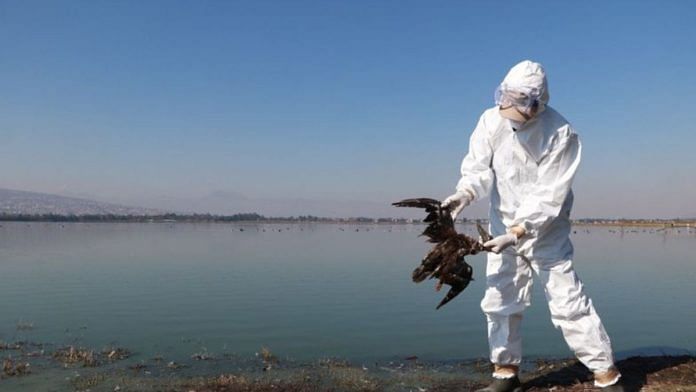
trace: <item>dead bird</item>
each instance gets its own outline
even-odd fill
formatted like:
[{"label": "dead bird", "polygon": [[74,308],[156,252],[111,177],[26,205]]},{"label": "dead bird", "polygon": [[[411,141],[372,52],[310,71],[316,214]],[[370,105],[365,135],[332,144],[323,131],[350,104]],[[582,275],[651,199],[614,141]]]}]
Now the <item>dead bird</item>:
[{"label": "dead bird", "polygon": [[435,244],[422,260],[421,265],[414,270],[412,276],[413,281],[417,283],[421,282],[427,278],[438,278],[439,282],[436,286],[436,291],[440,290],[444,283],[452,287],[435,309],[438,309],[450,301],[465,289],[473,278],[473,268],[464,260],[464,256],[476,254],[481,251],[487,251],[482,244],[493,237],[477,223],[477,229],[481,238],[477,240],[464,234],[457,233],[449,209],[441,207],[441,202],[437,200],[428,198],[416,198],[414,199],[407,199],[391,204],[398,207],[406,207],[423,208],[428,214],[424,220],[428,225],[421,235],[428,237],[428,241]]}]

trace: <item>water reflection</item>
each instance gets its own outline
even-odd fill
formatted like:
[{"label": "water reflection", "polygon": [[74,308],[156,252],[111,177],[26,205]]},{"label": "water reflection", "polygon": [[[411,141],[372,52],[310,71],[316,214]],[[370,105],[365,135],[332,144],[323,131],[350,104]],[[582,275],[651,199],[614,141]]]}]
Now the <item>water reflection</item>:
[{"label": "water reflection", "polygon": [[[269,224],[91,224],[3,223],[0,229],[0,293],[6,300],[0,306],[0,339],[6,342],[25,340],[96,347],[121,346],[132,350],[136,358],[162,357],[187,360],[193,354],[254,356],[262,347],[271,347],[279,356],[304,359],[332,356],[361,360],[417,356],[424,359],[474,358],[487,356],[485,321],[478,304],[483,293],[484,255],[470,257],[476,280],[455,301],[437,312],[433,305],[440,298],[429,281],[417,286],[410,281],[410,273],[429,246],[417,237],[423,225]],[[692,297],[696,291],[696,230],[688,229],[621,228],[577,226],[572,235],[576,251],[575,266],[604,321],[618,352],[649,346],[667,346],[696,350],[696,337],[691,327],[696,321]],[[524,321],[525,351],[528,356],[570,355],[559,333],[552,328],[540,285],[536,284],[532,307],[526,312]],[[464,231],[475,236],[474,226],[463,226]],[[32,329],[16,328],[23,323],[32,323]]]}]

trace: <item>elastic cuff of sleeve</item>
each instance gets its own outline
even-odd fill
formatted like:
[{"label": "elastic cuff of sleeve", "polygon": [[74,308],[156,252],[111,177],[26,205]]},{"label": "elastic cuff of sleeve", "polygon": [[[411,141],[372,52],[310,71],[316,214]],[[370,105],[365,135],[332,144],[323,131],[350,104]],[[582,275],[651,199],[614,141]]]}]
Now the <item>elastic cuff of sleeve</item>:
[{"label": "elastic cuff of sleeve", "polygon": [[474,200],[474,196],[473,195],[470,191],[466,191],[466,196],[464,201],[463,202],[464,205],[467,206],[471,204]]},{"label": "elastic cuff of sleeve", "polygon": [[520,239],[527,237],[531,237],[536,236],[536,231],[533,225],[528,221],[514,221],[516,222],[511,225],[513,226],[517,226],[522,227],[525,231],[525,233]]},{"label": "elastic cuff of sleeve", "polygon": [[463,195],[462,200],[462,201],[465,206],[469,204],[473,201],[475,200],[475,194],[472,190],[466,189],[462,189],[458,188],[457,187],[456,192],[461,194]]}]

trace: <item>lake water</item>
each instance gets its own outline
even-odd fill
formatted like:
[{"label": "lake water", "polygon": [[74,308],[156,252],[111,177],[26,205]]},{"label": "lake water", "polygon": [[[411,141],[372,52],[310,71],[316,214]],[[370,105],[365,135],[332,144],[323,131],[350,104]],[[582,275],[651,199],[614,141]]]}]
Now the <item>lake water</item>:
[{"label": "lake water", "polygon": [[[251,357],[264,346],[278,356],[300,361],[326,357],[338,357],[360,362],[414,356],[432,361],[487,357],[486,325],[478,305],[484,290],[485,255],[466,258],[474,268],[475,280],[462,294],[439,311],[434,308],[444,293],[435,293],[433,281],[414,285],[409,276],[429,247],[418,235],[424,225],[263,224],[103,224],[1,223],[0,240],[0,341],[29,340],[58,346],[71,344],[97,348],[116,345],[133,350],[135,359],[158,357],[185,362],[194,353]],[[592,228],[578,226],[572,237],[576,248],[575,266],[609,332],[618,355],[646,351],[679,349],[696,350],[696,230],[675,230]],[[553,329],[540,285],[536,281],[533,303],[523,320],[524,350],[528,356],[570,356],[559,332]],[[461,229],[473,235],[474,228],[466,225]]]}]

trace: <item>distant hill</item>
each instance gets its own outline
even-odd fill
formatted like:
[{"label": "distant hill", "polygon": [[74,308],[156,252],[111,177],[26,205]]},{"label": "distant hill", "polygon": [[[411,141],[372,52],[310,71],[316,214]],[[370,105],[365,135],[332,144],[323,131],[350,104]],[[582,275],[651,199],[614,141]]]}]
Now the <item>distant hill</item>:
[{"label": "distant hill", "polygon": [[[419,209],[403,208],[398,208],[391,205],[391,201],[377,202],[373,201],[355,200],[306,199],[288,197],[266,198],[249,197],[237,192],[216,191],[197,197],[180,197],[172,196],[120,201],[124,204],[135,204],[155,208],[184,213],[208,213],[226,215],[253,212],[269,217],[282,217],[310,215],[322,217],[335,218],[364,217],[376,218],[387,217],[424,218],[423,211]],[[474,206],[468,207],[462,215],[468,218],[486,217],[487,203],[479,203]]]},{"label": "distant hill", "polygon": [[[217,191],[198,197],[176,197],[172,196],[137,199],[122,199],[99,201],[81,197],[70,197],[51,194],[5,189],[0,188],[0,214],[11,215],[25,214],[32,215],[54,214],[59,215],[157,215],[165,213],[234,215],[242,213],[257,213],[267,217],[314,216],[332,218],[366,217],[373,218],[392,217],[421,219],[424,213],[417,209],[394,208],[390,202],[382,202],[339,200],[322,200],[291,198],[252,198],[236,192]],[[479,205],[467,208],[462,216],[470,219],[484,217],[487,203],[477,203]]]},{"label": "distant hill", "polygon": [[101,202],[85,199],[61,196],[50,194],[4,189],[0,189],[0,214],[30,214],[34,215],[47,214],[70,215],[104,215],[108,214],[125,215],[150,215],[159,214],[165,211],[155,209],[127,206]]}]

